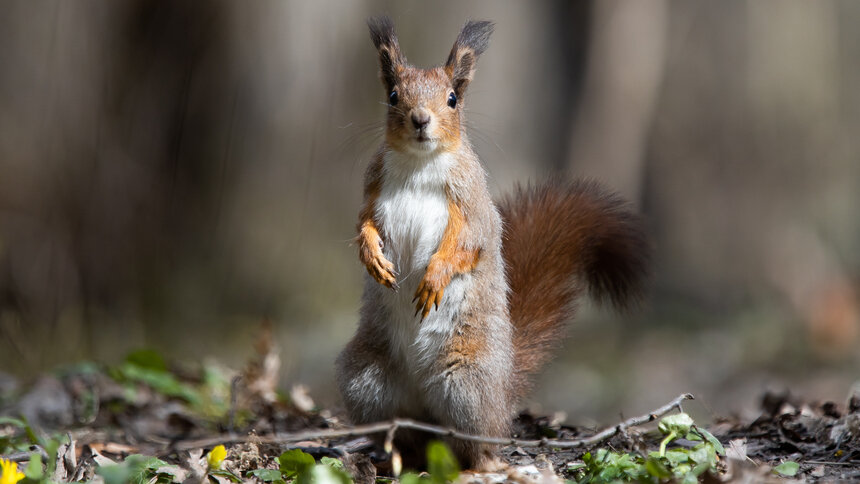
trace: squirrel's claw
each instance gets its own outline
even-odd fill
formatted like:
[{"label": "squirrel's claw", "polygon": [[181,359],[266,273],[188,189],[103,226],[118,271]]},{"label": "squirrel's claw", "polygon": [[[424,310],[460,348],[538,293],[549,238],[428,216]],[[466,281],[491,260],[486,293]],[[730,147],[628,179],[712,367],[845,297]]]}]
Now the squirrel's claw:
[{"label": "squirrel's claw", "polygon": [[445,289],[451,280],[451,271],[448,265],[443,261],[441,261],[434,255],[430,262],[415,294],[414,303],[417,299],[416,312],[416,316],[420,311],[422,314],[422,320],[428,315],[434,306],[438,310],[443,298]]},{"label": "squirrel's claw", "polygon": [[440,289],[435,295],[435,299],[434,304],[435,308],[438,310],[440,304],[444,294],[444,289]]},{"label": "squirrel's claw", "polygon": [[438,310],[440,304],[444,293],[444,287],[434,291],[431,283],[429,283],[426,279],[421,282],[418,288],[413,299],[413,303],[417,300],[415,315],[417,316],[420,311],[422,314],[421,318],[422,320],[427,317],[434,306]]},{"label": "squirrel's claw", "polygon": [[399,288],[396,278],[397,274],[394,268],[394,264],[385,257],[382,251],[385,244],[375,228],[370,225],[364,224],[358,237],[359,249],[359,258],[365,266],[368,272],[375,281],[397,292]]},{"label": "squirrel's claw", "polygon": [[393,264],[389,261],[381,254],[380,254],[373,258],[372,258],[366,266],[368,273],[379,283],[395,291],[396,292],[399,288],[396,279],[396,275]]}]

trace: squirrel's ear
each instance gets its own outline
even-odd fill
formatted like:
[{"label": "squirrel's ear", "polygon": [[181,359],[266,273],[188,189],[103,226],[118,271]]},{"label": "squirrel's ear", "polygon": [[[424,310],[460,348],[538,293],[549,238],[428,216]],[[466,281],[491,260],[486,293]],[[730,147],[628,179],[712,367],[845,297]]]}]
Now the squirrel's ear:
[{"label": "squirrel's ear", "polygon": [[401,72],[406,64],[406,60],[401,52],[392,21],[388,16],[370,17],[367,22],[370,32],[371,38],[379,54],[382,81],[385,85],[387,90],[392,90],[398,79]]},{"label": "squirrel's ear", "polygon": [[488,46],[490,36],[493,32],[494,24],[488,21],[468,21],[461,31],[449,55],[445,68],[452,80],[455,93],[458,98],[462,96],[473,77],[478,57],[485,51]]}]

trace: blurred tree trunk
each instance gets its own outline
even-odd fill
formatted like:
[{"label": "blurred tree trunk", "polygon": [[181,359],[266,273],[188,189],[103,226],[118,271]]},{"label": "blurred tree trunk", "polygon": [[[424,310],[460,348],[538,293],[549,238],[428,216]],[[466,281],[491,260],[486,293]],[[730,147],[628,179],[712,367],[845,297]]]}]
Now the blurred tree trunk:
[{"label": "blurred tree trunk", "polygon": [[571,116],[570,143],[567,158],[568,167],[577,174],[598,178],[636,203],[640,200],[647,139],[663,73],[668,17],[667,0],[643,0],[637,1],[610,0],[594,2],[591,13],[587,60],[582,101]]},{"label": "blurred tree trunk", "polygon": [[[157,2],[134,0],[71,6],[64,1],[23,3],[10,10],[11,31],[5,52],[18,66],[0,86],[6,99],[20,99],[9,106],[20,116],[19,136],[34,136],[31,143],[4,137],[9,174],[2,182],[9,187],[28,186],[27,190],[9,189],[0,197],[3,270],[0,274],[0,331],[10,327],[21,341],[40,341],[21,363],[23,369],[91,355],[92,349],[113,358],[131,346],[148,344],[147,335],[171,325],[167,307],[188,307],[182,293],[171,290],[196,267],[212,271],[212,229],[217,223],[218,200],[223,194],[224,152],[235,94],[234,76],[229,61],[227,18],[223,2]],[[17,25],[31,26],[14,35]],[[207,281],[214,279],[198,272],[197,277]],[[126,341],[120,345],[103,344],[107,341]],[[30,123],[30,112],[39,116]]]}]

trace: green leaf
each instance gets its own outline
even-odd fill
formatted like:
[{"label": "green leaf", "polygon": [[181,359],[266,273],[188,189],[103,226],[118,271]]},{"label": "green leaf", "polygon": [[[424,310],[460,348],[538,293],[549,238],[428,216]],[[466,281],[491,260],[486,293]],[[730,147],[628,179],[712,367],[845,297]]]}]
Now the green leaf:
[{"label": "green leaf", "polygon": [[299,449],[294,449],[284,452],[278,459],[281,473],[288,479],[296,477],[303,473],[308,472],[315,464],[315,459],[311,455],[306,453]]},{"label": "green leaf", "polygon": [[[60,446],[60,441],[56,438],[40,437],[36,437],[34,441],[40,443],[48,457],[46,463],[46,475],[53,475],[57,464],[58,451]],[[32,434],[32,430],[28,425],[28,429]],[[33,433],[34,437],[35,433]]]},{"label": "green leaf", "polygon": [[421,484],[426,482],[429,480],[419,476],[418,474],[409,472],[411,473],[405,473],[400,476],[400,484]]},{"label": "green leaf", "polygon": [[127,355],[125,361],[136,366],[156,371],[165,372],[167,371],[167,365],[163,357],[157,352],[151,349],[139,349]]},{"label": "green leaf", "polygon": [[241,478],[235,474],[231,472],[224,469],[216,469],[214,470],[210,470],[208,474],[212,476],[216,476],[225,478],[232,482],[239,483],[243,482]]},{"label": "green leaf", "polygon": [[649,457],[645,463],[645,468],[648,474],[659,479],[666,479],[671,478],[673,474],[663,463],[659,458],[653,457]]},{"label": "green leaf", "polygon": [[154,469],[155,477],[158,482],[172,483],[173,482],[182,482],[182,479],[187,476],[188,472],[177,465],[166,465]]},{"label": "green leaf", "polygon": [[130,470],[127,466],[119,464],[113,464],[115,465],[99,466],[96,470],[96,474],[102,477],[105,483],[106,484],[124,484],[130,481]]},{"label": "green leaf", "polygon": [[772,470],[784,476],[791,477],[795,476],[799,468],[799,463],[792,461],[786,461],[779,465]]},{"label": "green leaf", "polygon": [[159,468],[168,464],[158,458],[134,454],[125,459],[124,464],[128,465],[130,470],[130,482],[137,484],[147,484],[155,475],[155,471]]},{"label": "green leaf", "polygon": [[[309,471],[309,480],[305,481],[314,484],[351,484],[352,480],[346,472],[342,470],[336,469],[327,465],[316,465]],[[300,482],[304,480],[300,478]]]},{"label": "green leaf", "polygon": [[335,469],[343,469],[344,465],[341,460],[329,457],[323,457],[319,460],[322,465],[326,465]]},{"label": "green leaf", "polygon": [[710,469],[715,468],[716,462],[706,462],[700,463],[695,466],[691,472],[695,476],[700,476]]},{"label": "green leaf", "polygon": [[681,484],[697,484],[699,480],[698,481],[698,477],[695,473],[691,472],[690,473],[686,473],[680,481]]},{"label": "green leaf", "polygon": [[677,413],[679,414],[670,415],[662,418],[657,428],[665,435],[673,432],[677,435],[686,435],[694,423],[692,418],[687,413]]},{"label": "green leaf", "polygon": [[719,440],[712,434],[708,431],[701,427],[695,426],[694,428],[695,432],[699,433],[704,439],[712,445],[718,454],[724,456],[726,455],[725,450],[723,446]]},{"label": "green leaf", "polygon": [[170,472],[154,472],[150,473],[148,472],[146,477],[148,477],[144,484],[171,484],[177,482],[176,475]]},{"label": "green leaf", "polygon": [[[137,454],[134,454],[127,457],[122,463],[99,467],[95,472],[104,478],[106,484],[119,484],[123,483],[142,484],[147,484],[154,478],[158,478],[156,471],[159,468],[167,465],[165,462],[154,457],[150,457]],[[170,482],[168,481],[160,480],[156,479],[156,482]]]},{"label": "green leaf", "polygon": [[115,369],[117,374],[113,377],[119,380],[146,384],[158,392],[171,397],[181,398],[193,405],[199,404],[200,396],[198,392],[192,387],[177,380],[175,376],[170,373],[164,371],[136,365],[128,362]]},{"label": "green leaf", "polygon": [[9,417],[2,416],[0,419],[0,425],[10,425],[24,429],[27,427],[27,423],[20,419]]},{"label": "green leaf", "polygon": [[247,475],[254,476],[265,482],[275,482],[282,479],[282,472],[278,469],[256,469],[248,472]]},{"label": "green leaf", "polygon": [[[180,381],[167,369],[167,365],[161,355],[153,350],[145,349],[136,351],[128,355],[123,363],[118,366],[108,368],[107,372],[110,377],[122,383],[131,383],[144,384],[149,386],[159,393],[172,397],[181,398],[196,407],[200,405],[202,398],[201,392],[191,385],[186,384]],[[128,388],[129,394],[128,399],[134,399],[134,388]]]},{"label": "green leaf", "polygon": [[712,466],[716,464],[716,452],[713,446],[708,443],[706,444],[700,444],[693,448],[688,454],[691,461],[700,464],[707,464],[708,466]]},{"label": "green leaf", "polygon": [[459,466],[449,447],[440,441],[431,441],[427,447],[427,457],[428,469],[432,482],[438,484],[443,484],[448,481],[452,481],[456,479],[459,474]]},{"label": "green leaf", "polygon": [[[26,418],[22,416],[19,422],[23,423],[23,428],[25,432],[31,443],[37,443],[44,444],[43,439],[40,439],[36,434],[32,427]],[[16,419],[9,419],[12,420],[18,420]]]},{"label": "green leaf", "polygon": [[407,472],[400,475],[400,484],[421,484],[421,478],[416,473],[412,472]]},{"label": "green leaf", "polygon": [[[630,481],[653,482],[656,475],[671,477],[671,473],[659,458],[652,458],[650,464],[642,457],[634,454],[613,452],[603,449],[598,449],[595,454],[589,453],[583,456],[584,467],[581,466],[575,471],[580,484],[589,483],[598,483],[622,481]],[[653,475],[648,472],[649,467]]]},{"label": "green leaf", "polygon": [[675,467],[689,462],[689,452],[685,449],[679,449],[675,450],[670,450],[666,451],[665,456],[669,463],[670,467]]},{"label": "green leaf", "polygon": [[701,435],[695,431],[695,427],[690,431],[692,432],[688,432],[684,438],[687,440],[699,442],[704,440],[703,439]]},{"label": "green leaf", "polygon": [[30,460],[27,466],[24,471],[25,476],[29,479],[35,481],[41,481],[44,476],[44,471],[43,469],[41,456],[38,452],[33,452],[30,456]]},{"label": "green leaf", "polygon": [[672,470],[673,474],[677,477],[682,477],[691,472],[693,467],[688,463],[684,463],[673,467]]}]

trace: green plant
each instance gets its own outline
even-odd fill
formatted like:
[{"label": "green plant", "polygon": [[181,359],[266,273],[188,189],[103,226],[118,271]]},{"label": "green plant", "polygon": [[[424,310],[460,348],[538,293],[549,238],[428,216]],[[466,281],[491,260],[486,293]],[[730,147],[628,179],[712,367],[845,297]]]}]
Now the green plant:
[{"label": "green plant", "polygon": [[459,466],[453,454],[448,447],[443,442],[437,441],[431,441],[428,445],[426,451],[428,471],[426,475],[421,475],[414,473],[405,473],[400,478],[401,484],[416,484],[420,483],[441,484],[453,481],[459,476]]},{"label": "green plant", "polygon": [[[694,425],[693,420],[686,414],[681,413],[662,418],[657,428],[665,436],[660,445],[660,449],[645,456],[631,453],[620,453],[599,448],[594,454],[589,452],[584,455],[581,463],[570,466],[569,470],[574,471],[578,483],[601,483],[621,481],[658,482],[671,479],[686,484],[698,482],[699,476],[709,471],[715,471],[719,455],[725,455],[725,450],[721,444],[712,434]],[[667,450],[667,446],[680,437],[699,443],[691,447],[678,447]]]},{"label": "green plant", "polygon": [[246,475],[256,477],[264,482],[276,484],[283,484],[290,482],[297,484],[349,484],[353,481],[343,468],[343,464],[340,460],[327,457],[323,457],[318,465],[312,456],[299,449],[294,449],[284,452],[278,457],[279,469],[258,469],[249,471]]}]

